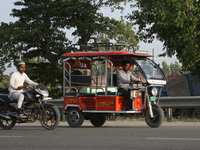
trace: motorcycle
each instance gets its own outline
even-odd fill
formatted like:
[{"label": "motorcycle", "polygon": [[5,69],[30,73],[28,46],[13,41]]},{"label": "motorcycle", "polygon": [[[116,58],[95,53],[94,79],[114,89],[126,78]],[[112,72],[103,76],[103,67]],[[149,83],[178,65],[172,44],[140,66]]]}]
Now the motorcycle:
[{"label": "motorcycle", "polygon": [[60,121],[60,113],[58,109],[54,104],[48,103],[45,102],[45,98],[47,98],[49,94],[49,93],[45,86],[41,84],[40,84],[35,87],[28,86],[30,88],[23,92],[24,96],[24,100],[22,105],[21,110],[23,117],[21,117],[17,116],[17,112],[18,106],[17,108],[18,101],[15,100],[11,100],[8,96],[8,94],[0,94],[0,126],[1,128],[6,130],[11,129],[15,126],[16,123],[23,123],[34,122],[38,119],[43,127],[48,130],[52,130],[56,128],[58,125]]}]

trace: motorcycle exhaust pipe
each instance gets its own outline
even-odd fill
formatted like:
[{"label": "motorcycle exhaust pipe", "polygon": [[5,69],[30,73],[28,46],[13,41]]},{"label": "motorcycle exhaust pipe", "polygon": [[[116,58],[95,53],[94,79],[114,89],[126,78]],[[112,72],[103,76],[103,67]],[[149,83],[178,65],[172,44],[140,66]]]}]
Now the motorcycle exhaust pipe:
[{"label": "motorcycle exhaust pipe", "polygon": [[1,117],[5,119],[11,120],[10,116],[4,115],[5,114],[0,114],[0,118]]}]

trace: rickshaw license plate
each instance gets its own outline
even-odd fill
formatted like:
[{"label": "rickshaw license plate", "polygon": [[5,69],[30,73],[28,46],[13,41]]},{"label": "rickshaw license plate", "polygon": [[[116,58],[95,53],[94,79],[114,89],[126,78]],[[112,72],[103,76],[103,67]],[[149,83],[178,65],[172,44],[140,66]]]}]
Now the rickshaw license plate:
[{"label": "rickshaw license plate", "polygon": [[156,96],[152,96],[150,97],[151,101],[156,101]]}]

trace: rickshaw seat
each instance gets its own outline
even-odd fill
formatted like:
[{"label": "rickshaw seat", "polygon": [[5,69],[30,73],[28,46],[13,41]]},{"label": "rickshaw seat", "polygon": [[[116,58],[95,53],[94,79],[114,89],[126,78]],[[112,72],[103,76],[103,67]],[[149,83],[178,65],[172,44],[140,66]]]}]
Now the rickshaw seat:
[{"label": "rickshaw seat", "polygon": [[81,93],[77,96],[80,97],[95,97],[95,93]]},{"label": "rickshaw seat", "polygon": [[[107,95],[116,95],[116,92],[111,92],[109,91],[108,90]],[[97,95],[105,95],[105,92],[97,92]],[[117,96],[123,96],[123,94],[119,92],[118,91]]]},{"label": "rickshaw seat", "polygon": [[[113,74],[113,86],[117,86],[117,75],[115,74]],[[111,86],[111,74],[108,74],[108,85]]]},{"label": "rickshaw seat", "polygon": [[65,93],[65,97],[75,97],[76,95],[76,93]]},{"label": "rickshaw seat", "polygon": [[118,92],[118,96],[124,96],[123,93]]},{"label": "rickshaw seat", "polygon": [[65,93],[65,96],[68,97],[77,97],[75,96],[82,97],[95,97],[95,93],[78,93],[80,94],[72,93]]},{"label": "rickshaw seat", "polygon": [[[90,86],[91,84],[91,76],[85,75],[71,75],[71,86],[76,86],[74,87],[78,86],[81,87]],[[69,83],[66,83],[66,86],[69,86]],[[69,80],[69,76],[66,76],[68,80]]]}]

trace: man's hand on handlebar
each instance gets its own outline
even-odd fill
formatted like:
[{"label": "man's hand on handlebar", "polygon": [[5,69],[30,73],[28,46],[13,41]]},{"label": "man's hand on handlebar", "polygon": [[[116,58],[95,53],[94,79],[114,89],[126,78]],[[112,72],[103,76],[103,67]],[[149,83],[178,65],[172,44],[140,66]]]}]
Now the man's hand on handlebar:
[{"label": "man's hand on handlebar", "polygon": [[139,84],[139,83],[143,85],[145,84],[145,82],[141,80],[137,81],[132,80],[131,83],[135,84],[133,83],[138,84]]},{"label": "man's hand on handlebar", "polygon": [[24,88],[23,86],[20,86],[16,89],[19,90],[20,90]]}]

